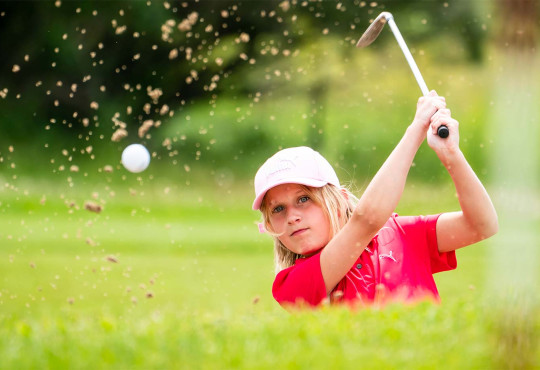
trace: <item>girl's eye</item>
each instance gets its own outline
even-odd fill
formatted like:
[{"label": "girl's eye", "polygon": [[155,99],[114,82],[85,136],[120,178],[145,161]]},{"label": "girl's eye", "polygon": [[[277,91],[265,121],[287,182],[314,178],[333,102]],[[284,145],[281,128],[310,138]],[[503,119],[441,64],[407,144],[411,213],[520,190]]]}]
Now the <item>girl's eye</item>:
[{"label": "girl's eye", "polygon": [[303,196],[299,198],[299,203],[303,203],[307,202],[310,198],[307,196]]},{"label": "girl's eye", "polygon": [[285,208],[281,205],[280,205],[276,207],[272,210],[272,213],[278,213],[280,212]]}]

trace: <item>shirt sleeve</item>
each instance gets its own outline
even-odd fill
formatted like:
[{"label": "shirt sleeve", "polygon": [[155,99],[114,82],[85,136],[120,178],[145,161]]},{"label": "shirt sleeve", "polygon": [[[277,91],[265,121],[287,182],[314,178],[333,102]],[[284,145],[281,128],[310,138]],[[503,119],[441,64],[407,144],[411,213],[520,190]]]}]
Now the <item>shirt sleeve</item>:
[{"label": "shirt sleeve", "polygon": [[320,252],[315,255],[305,260],[298,260],[295,265],[281,271],[277,275],[274,281],[272,291],[274,297],[280,305],[302,304],[306,303],[313,306],[319,305],[322,300],[326,298],[326,290],[320,265]]},{"label": "shirt sleeve", "polygon": [[396,221],[401,228],[409,244],[415,248],[417,252],[423,255],[428,254],[424,258],[429,258],[429,266],[432,274],[439,272],[456,269],[457,265],[455,251],[440,253],[438,247],[436,228],[437,222],[440,214],[435,215],[423,216],[399,216]]},{"label": "shirt sleeve", "polygon": [[427,244],[428,248],[432,273],[434,273],[456,269],[457,265],[455,251],[440,253],[438,247],[436,229],[437,221],[440,215],[439,213],[438,215],[424,216],[420,216],[425,220]]}]

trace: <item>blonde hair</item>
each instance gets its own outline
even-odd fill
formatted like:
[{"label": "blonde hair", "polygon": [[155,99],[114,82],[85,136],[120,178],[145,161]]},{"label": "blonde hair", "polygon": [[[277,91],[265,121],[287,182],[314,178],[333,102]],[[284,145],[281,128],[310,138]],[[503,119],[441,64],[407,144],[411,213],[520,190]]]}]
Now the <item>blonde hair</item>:
[{"label": "blonde hair", "polygon": [[[311,199],[322,208],[330,223],[331,229],[331,237],[333,238],[346,223],[350,218],[358,200],[350,191],[345,188],[339,188],[331,184],[326,185],[318,188],[301,185]],[[276,274],[282,270],[293,265],[296,260],[302,256],[291,251],[278,239],[279,234],[274,233],[270,223],[270,217],[271,209],[268,207],[264,198],[261,204],[260,210],[262,214],[264,227],[270,234],[274,241],[274,254],[275,272]]]}]

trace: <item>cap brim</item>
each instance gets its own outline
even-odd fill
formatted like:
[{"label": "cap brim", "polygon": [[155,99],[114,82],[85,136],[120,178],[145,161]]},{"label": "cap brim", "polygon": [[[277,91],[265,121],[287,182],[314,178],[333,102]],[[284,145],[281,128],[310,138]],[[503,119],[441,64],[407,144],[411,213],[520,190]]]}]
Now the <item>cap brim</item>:
[{"label": "cap brim", "polygon": [[299,184],[314,187],[321,187],[329,183],[328,182],[320,180],[305,178],[288,178],[274,183],[273,183],[262,190],[260,192],[256,197],[253,203],[252,208],[254,210],[258,210],[260,207],[263,199],[267,192],[272,188],[279,185],[290,183],[295,184]]}]

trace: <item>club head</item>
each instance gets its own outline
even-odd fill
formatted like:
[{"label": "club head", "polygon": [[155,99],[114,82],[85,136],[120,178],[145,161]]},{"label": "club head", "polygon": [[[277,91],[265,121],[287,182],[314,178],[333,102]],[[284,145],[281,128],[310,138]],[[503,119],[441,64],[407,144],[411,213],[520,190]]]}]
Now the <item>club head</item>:
[{"label": "club head", "polygon": [[356,46],[360,48],[365,47],[371,44],[378,36],[382,30],[388,19],[392,18],[392,14],[388,12],[381,12],[377,17],[371,24],[360,38]]}]

